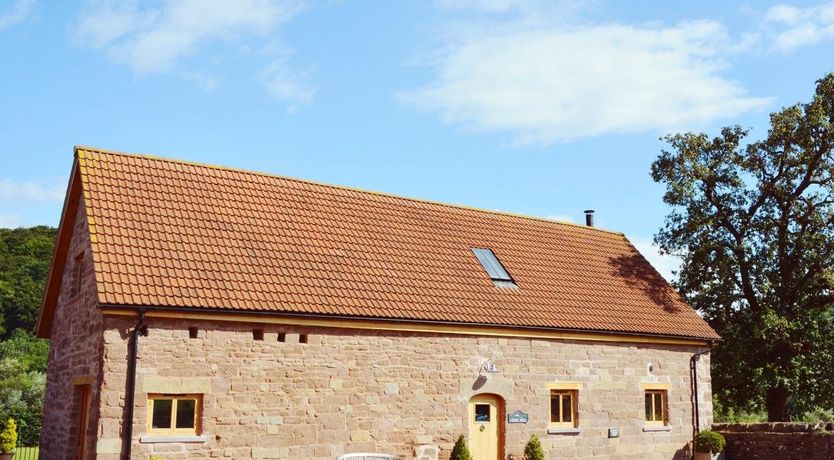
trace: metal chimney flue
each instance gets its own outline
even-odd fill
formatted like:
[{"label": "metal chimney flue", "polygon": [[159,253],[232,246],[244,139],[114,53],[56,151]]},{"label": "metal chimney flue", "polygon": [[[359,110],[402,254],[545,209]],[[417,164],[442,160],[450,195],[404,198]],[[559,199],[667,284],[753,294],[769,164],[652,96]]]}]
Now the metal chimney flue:
[{"label": "metal chimney flue", "polygon": [[594,225],[594,210],[590,209],[584,211],[585,215],[585,220],[586,226],[593,227]]}]

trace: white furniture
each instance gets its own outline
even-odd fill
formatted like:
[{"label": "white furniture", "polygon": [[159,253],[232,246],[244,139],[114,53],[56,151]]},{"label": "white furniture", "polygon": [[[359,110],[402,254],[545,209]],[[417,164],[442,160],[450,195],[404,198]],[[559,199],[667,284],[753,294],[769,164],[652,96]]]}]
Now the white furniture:
[{"label": "white furniture", "polygon": [[338,456],[338,460],[396,460],[393,455],[376,453],[351,453],[349,454],[345,454],[339,457]]}]

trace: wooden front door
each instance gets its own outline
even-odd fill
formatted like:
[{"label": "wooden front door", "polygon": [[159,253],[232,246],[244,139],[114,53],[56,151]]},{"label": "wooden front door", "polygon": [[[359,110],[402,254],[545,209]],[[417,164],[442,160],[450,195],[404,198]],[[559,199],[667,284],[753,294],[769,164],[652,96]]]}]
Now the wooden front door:
[{"label": "wooden front door", "polygon": [[86,438],[87,431],[89,408],[91,387],[88,383],[83,385],[77,385],[76,390],[78,393],[78,419],[75,455],[75,460],[83,460],[85,457]]},{"label": "wooden front door", "polygon": [[469,401],[469,445],[473,460],[499,460],[500,442],[500,437],[502,429],[502,409],[500,399],[493,395],[476,395]]}]

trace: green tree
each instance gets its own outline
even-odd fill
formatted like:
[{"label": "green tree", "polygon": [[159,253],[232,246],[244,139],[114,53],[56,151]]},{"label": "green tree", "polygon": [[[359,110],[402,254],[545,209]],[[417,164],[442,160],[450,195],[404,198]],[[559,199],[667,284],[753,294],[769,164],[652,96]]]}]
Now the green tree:
[{"label": "green tree", "polygon": [[41,226],[32,228],[0,229],[0,420],[14,418],[17,422],[20,441],[28,445],[37,445],[40,433],[48,348],[48,342],[34,337],[32,333],[41,301],[50,261],[56,230],[49,227]]},{"label": "green tree", "polygon": [[530,438],[525,447],[524,452],[524,460],[545,460],[545,455],[540,441],[534,433]]},{"label": "green tree", "polygon": [[450,455],[450,460],[473,460],[465,438],[462,434],[458,439],[453,447],[452,451]]},{"label": "green tree", "polygon": [[6,337],[16,329],[33,330],[42,297],[53,249],[53,245],[56,234],[56,229],[44,226],[30,228],[0,229],[0,317],[0,334]]},{"label": "green tree", "polygon": [[663,151],[652,166],[652,178],[667,187],[663,200],[673,208],[655,239],[664,252],[681,255],[683,260],[676,286],[693,306],[698,309],[724,339],[713,351],[713,377],[717,395],[726,405],[749,408],[764,405],[771,421],[787,421],[791,414],[819,405],[831,407],[834,391],[834,366],[830,366],[834,347],[834,318],[831,312],[834,280],[834,129],[834,73],[818,80],[813,101],[788,107],[771,115],[769,133],[763,141],[747,142],[748,131],[737,126],[724,128],[715,139],[701,133],[677,134],[663,138],[671,148]]},{"label": "green tree", "polygon": [[18,329],[11,338],[0,343],[0,420],[14,418],[17,422],[20,441],[29,446],[37,445],[39,440],[46,378],[46,358],[48,345],[45,340],[35,338],[28,332]]}]

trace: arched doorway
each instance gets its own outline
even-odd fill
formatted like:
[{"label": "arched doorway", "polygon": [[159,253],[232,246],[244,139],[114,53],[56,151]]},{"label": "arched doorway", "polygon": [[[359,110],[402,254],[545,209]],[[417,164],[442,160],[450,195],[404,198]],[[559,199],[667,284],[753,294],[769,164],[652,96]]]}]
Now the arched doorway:
[{"label": "arched doorway", "polygon": [[498,460],[503,459],[504,416],[504,406],[502,397],[492,394],[480,394],[472,397],[469,402],[468,415],[469,434],[468,441],[473,460]]}]

